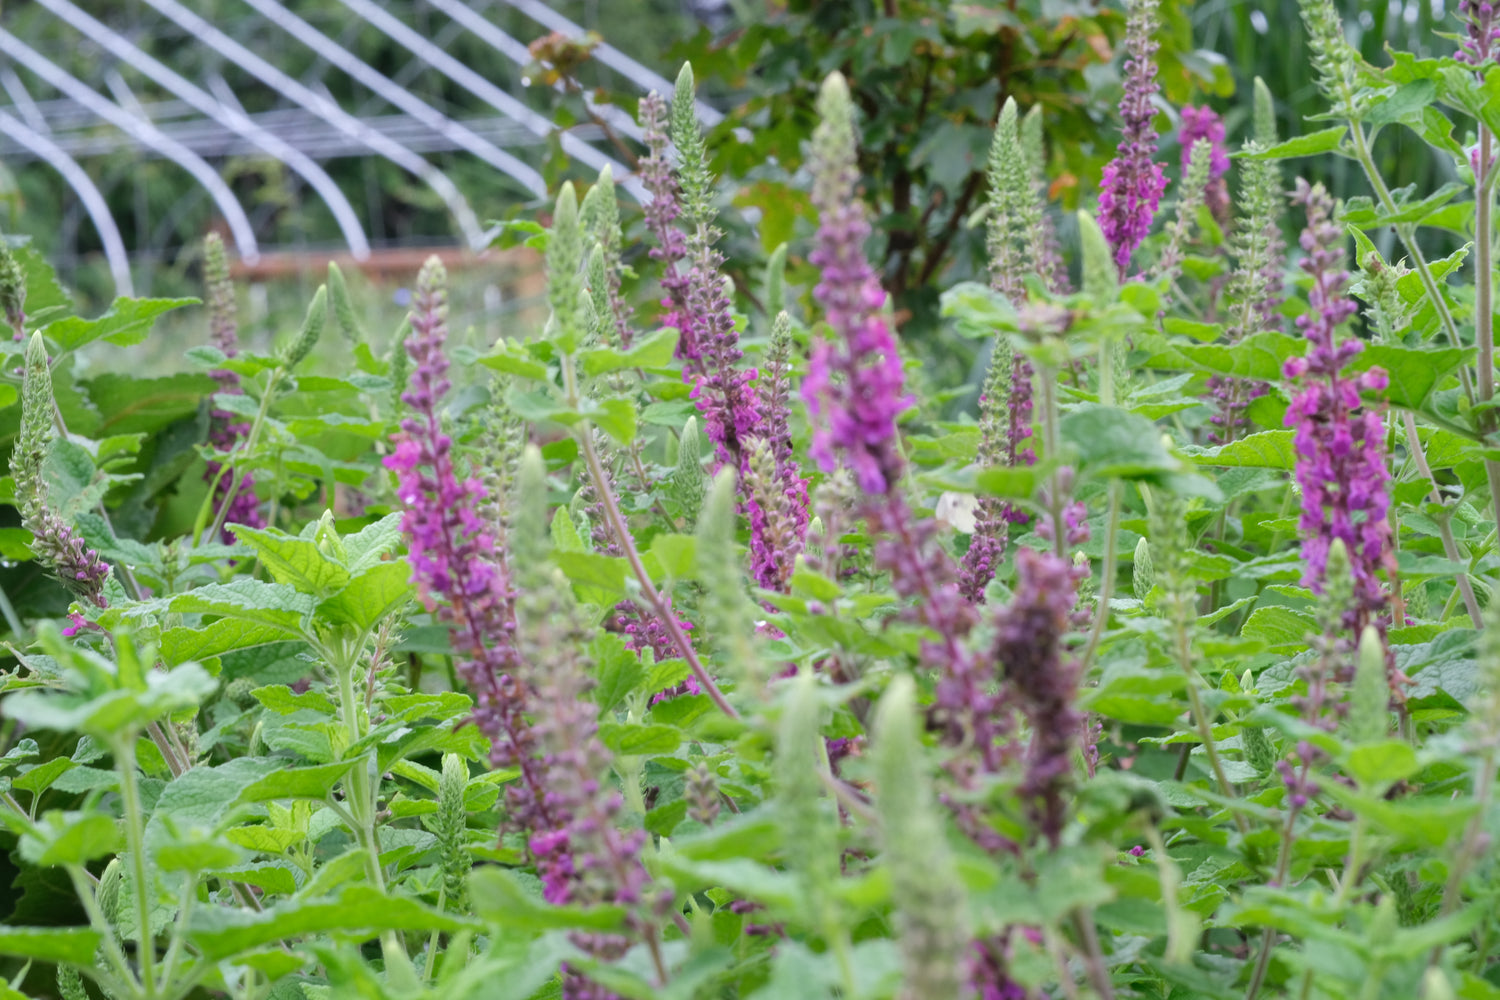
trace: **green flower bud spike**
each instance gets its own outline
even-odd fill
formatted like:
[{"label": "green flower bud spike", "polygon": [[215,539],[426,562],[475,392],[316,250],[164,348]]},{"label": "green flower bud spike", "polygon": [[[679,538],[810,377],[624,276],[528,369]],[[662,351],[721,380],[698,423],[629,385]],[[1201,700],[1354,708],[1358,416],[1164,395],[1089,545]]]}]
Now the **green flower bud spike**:
[{"label": "green flower bud spike", "polygon": [[966,913],[966,892],[946,842],[941,810],[936,803],[919,736],[914,682],[908,675],[895,677],[877,707],[871,753],[877,784],[875,803],[879,818],[883,861],[890,872],[903,968],[902,1000],[939,1000],[964,996],[966,955],[969,938]]},{"label": "green flower bud spike", "polygon": [[1135,550],[1132,579],[1133,591],[1135,598],[1144,603],[1154,584],[1155,572],[1151,556],[1151,547],[1146,537],[1140,537]]},{"label": "green flower bud spike", "polygon": [[443,877],[445,908],[448,912],[462,913],[467,911],[467,884],[472,862],[467,846],[467,813],[465,797],[470,775],[467,763],[461,756],[452,753],[443,755],[438,797],[438,809],[433,826],[438,842],[438,850]]},{"label": "green flower bud spike", "polygon": [[766,315],[776,320],[785,309],[786,290],[785,285],[785,271],[788,249],[786,243],[782,243],[773,250],[767,261],[763,297]]},{"label": "green flower bud spike", "polygon": [[1102,230],[1091,214],[1080,210],[1077,215],[1083,263],[1082,267],[1083,291],[1094,299],[1096,303],[1105,304],[1113,301],[1118,291],[1118,269],[1114,262],[1111,250]]},{"label": "green flower bud spike", "polygon": [[668,484],[668,496],[682,508],[682,515],[688,525],[696,525],[706,493],[706,479],[701,462],[701,436],[698,430],[696,417],[690,417],[684,426],[678,445],[677,462]]},{"label": "green flower bud spike", "polygon": [[342,332],[348,340],[355,344],[362,343],[366,340],[365,330],[359,320],[342,271],[335,262],[330,261],[328,265],[327,285],[334,316]]},{"label": "green flower bud spike", "polygon": [[4,310],[6,321],[13,329],[13,339],[18,342],[25,339],[25,315],[26,284],[24,271],[2,234],[0,234],[0,306]]},{"label": "green flower bud spike", "polygon": [[695,103],[695,81],[691,64],[685,62],[675,83],[670,119],[671,136],[678,158],[678,173],[682,194],[682,212],[689,229],[712,222],[714,215],[712,205],[714,187],[712,175],[709,169],[706,147],[697,117]]},{"label": "green flower bud spike", "polygon": [[1386,650],[1378,631],[1374,626],[1367,625],[1360,638],[1356,671],[1352,688],[1348,718],[1348,732],[1351,740],[1358,743],[1374,742],[1385,738],[1389,732],[1389,688],[1387,679]]},{"label": "green flower bud spike", "polygon": [[549,336],[564,353],[572,353],[580,346],[584,332],[580,307],[581,296],[585,295],[581,270],[584,259],[584,244],[576,193],[570,181],[563,185],[556,202],[553,225],[547,246],[546,257],[548,280],[548,299],[552,312],[553,329]]},{"label": "green flower bud spike", "polygon": [[282,366],[288,371],[292,371],[308,357],[320,339],[327,322],[328,306],[328,291],[326,285],[320,285],[307,311],[301,331],[297,337],[286,349],[282,358]]}]

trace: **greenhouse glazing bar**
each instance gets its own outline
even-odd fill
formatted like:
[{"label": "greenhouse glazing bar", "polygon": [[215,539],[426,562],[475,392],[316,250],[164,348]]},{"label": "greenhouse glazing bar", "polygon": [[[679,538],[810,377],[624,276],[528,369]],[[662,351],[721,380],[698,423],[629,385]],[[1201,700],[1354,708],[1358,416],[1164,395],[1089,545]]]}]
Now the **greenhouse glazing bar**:
[{"label": "greenhouse glazing bar", "polygon": [[358,260],[368,259],[370,250],[369,243],[357,214],[334,180],[316,162],[293,146],[256,124],[237,108],[227,106],[199,87],[147,54],[122,36],[66,0],[36,0],[43,6],[76,30],[95,41],[117,58],[215,121],[239,135],[304,178],[329,208],[353,257]]},{"label": "greenhouse glazing bar", "polygon": [[546,195],[546,184],[540,173],[511,154],[493,145],[463,125],[451,119],[366,63],[274,0],[244,0],[248,5],[324,59],[391,105],[400,109],[512,178],[539,198]]},{"label": "greenhouse glazing bar", "polygon": [[72,190],[77,194],[99,235],[115,287],[116,296],[133,297],[135,293],[128,258],[122,237],[102,194],[84,169],[46,136],[36,131],[19,119],[0,109],[0,128],[14,141],[27,147],[59,173]]},{"label": "greenhouse glazing bar", "polygon": [[333,101],[318,94],[244,47],[175,0],[143,0],[148,4],[224,57],[341,131],[363,143],[365,147],[419,178],[443,200],[472,249],[483,249],[489,241],[467,200],[448,177],[426,160],[343,110]]},{"label": "greenhouse glazing bar", "polygon": [[241,258],[253,262],[259,259],[258,245],[248,216],[217,172],[197,154],[164,134],[151,121],[132,115],[50,61],[4,29],[0,29],[0,51],[54,88],[145,146],[151,147],[189,172],[209,194],[224,217]]}]

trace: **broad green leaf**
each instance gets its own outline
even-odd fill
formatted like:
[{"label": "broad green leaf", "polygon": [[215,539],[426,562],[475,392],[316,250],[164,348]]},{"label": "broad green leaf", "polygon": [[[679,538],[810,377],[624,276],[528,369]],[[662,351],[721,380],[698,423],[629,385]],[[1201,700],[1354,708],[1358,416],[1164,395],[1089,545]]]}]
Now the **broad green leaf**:
[{"label": "broad green leaf", "polygon": [[225,617],[197,627],[177,627],[163,632],[160,641],[160,653],[164,662],[174,664],[197,660],[204,660],[229,652],[286,640],[287,630],[281,627],[242,619]]},{"label": "broad green leaf", "polygon": [[168,607],[172,612],[209,614],[235,618],[280,629],[286,635],[299,638],[303,633],[303,623],[313,612],[313,598],[286,584],[265,582],[241,577],[230,584],[210,584],[171,598]]},{"label": "broad green leaf", "polygon": [[287,799],[325,800],[335,786],[358,762],[350,760],[336,763],[283,769],[262,778],[244,788],[238,796],[238,802],[248,803]]},{"label": "broad green leaf", "polygon": [[137,433],[155,434],[171,424],[196,415],[203,398],[214,393],[215,384],[208,376],[196,373],[185,373],[154,378],[107,372],[85,382],[89,399],[98,412],[100,422],[96,433],[99,437]]},{"label": "broad green leaf", "polygon": [[670,754],[682,744],[682,733],[673,726],[602,723],[599,727],[599,740],[613,753],[620,756],[648,756]]},{"label": "broad green leaf", "polygon": [[264,779],[282,772],[286,767],[287,761],[269,758],[241,757],[215,767],[195,767],[167,784],[147,825],[146,842],[150,845],[173,842],[192,831],[216,832],[235,815],[243,791]]},{"label": "broad green leaf", "polygon": [[1259,639],[1276,649],[1296,649],[1304,646],[1309,636],[1318,633],[1316,622],[1312,617],[1284,607],[1271,606],[1257,608],[1246,621],[1240,632],[1246,637]]},{"label": "broad green leaf", "polygon": [[44,335],[56,342],[62,351],[75,350],[97,340],[105,339],[120,346],[133,346],[141,342],[158,316],[181,307],[201,303],[197,298],[163,299],[116,298],[107,313],[91,320],[75,316],[53,322],[44,329]]},{"label": "broad green leaf", "polygon": [[629,350],[619,350],[612,348],[597,348],[580,351],[578,357],[585,375],[593,377],[615,371],[632,368],[652,369],[667,366],[672,360],[679,334],[675,328],[665,327],[648,337],[635,343]]},{"label": "broad green leaf", "polygon": [[693,535],[671,534],[659,534],[652,538],[649,553],[655,557],[658,568],[670,579],[685,579],[694,575],[696,563],[696,539]]},{"label": "broad green leaf", "polygon": [[1276,160],[1302,157],[1340,151],[1343,140],[1348,132],[1347,126],[1338,125],[1288,140],[1256,153],[1236,154],[1246,159],[1255,160]]},{"label": "broad green leaf", "polygon": [[399,549],[403,541],[401,526],[403,515],[399,513],[392,513],[366,526],[353,534],[342,538],[348,568],[351,575],[357,575],[371,567],[384,561],[386,557]]},{"label": "broad green leaf", "polygon": [[1308,347],[1305,338],[1293,337],[1274,331],[1264,331],[1250,336],[1235,344],[1179,344],[1174,349],[1201,371],[1264,382],[1279,382],[1282,377],[1282,368],[1287,358],[1303,355]]},{"label": "broad green leaf", "polygon": [[1472,356],[1472,350],[1431,347],[1416,349],[1380,344],[1368,345],[1353,359],[1352,367],[1360,372],[1377,366],[1385,370],[1389,378],[1389,388],[1381,395],[1394,406],[1415,410],[1423,409],[1433,391]]},{"label": "broad green leaf", "polygon": [[623,908],[616,906],[601,906],[586,908],[574,905],[557,905],[546,903],[542,897],[540,880],[533,875],[495,866],[474,869],[470,876],[469,891],[474,912],[479,918],[496,927],[530,931],[560,928],[608,931],[620,927],[626,916]]},{"label": "broad green leaf", "polygon": [[306,594],[321,595],[337,591],[350,582],[349,570],[337,559],[324,552],[317,542],[309,539],[291,536],[274,529],[261,529],[235,524],[229,526],[237,541],[253,549],[262,563],[277,583],[289,585]]},{"label": "broad green leaf", "polygon": [[337,714],[337,706],[323,691],[311,690],[300,693],[293,692],[287,685],[271,685],[255,689],[252,694],[262,705],[271,710],[284,715],[303,710],[317,711],[331,716]]},{"label": "broad green leaf", "polygon": [[199,907],[188,933],[189,940],[199,949],[205,959],[216,962],[282,940],[326,933],[358,942],[385,930],[453,933],[481,928],[476,922],[439,912],[404,896],[388,896],[368,886],[350,886],[334,899],[289,901],[255,912],[217,907]]},{"label": "broad green leaf", "polygon": [[45,791],[59,777],[65,772],[76,766],[75,762],[65,757],[58,757],[32,768],[13,779],[12,784],[13,789],[29,792],[35,795]]},{"label": "broad green leaf", "polygon": [[1408,743],[1394,740],[1385,740],[1380,742],[1357,747],[1350,750],[1344,761],[1344,765],[1349,774],[1364,787],[1385,787],[1410,777],[1419,771],[1421,766],[1414,751]]},{"label": "broad green leaf", "polygon": [[98,813],[48,811],[36,826],[41,836],[29,833],[20,839],[20,854],[27,862],[40,866],[65,865],[82,865],[120,850],[123,842],[123,832],[111,817]]},{"label": "broad green leaf", "polygon": [[113,690],[94,698],[72,693],[46,693],[34,690],[21,691],[8,697],[3,704],[5,713],[33,728],[86,734],[105,742],[183,709],[195,707],[218,688],[217,682],[197,663],[187,663],[167,673],[152,670],[145,675],[146,688]]},{"label": "broad green leaf", "polygon": [[644,678],[645,673],[638,654],[626,647],[624,639],[620,635],[610,632],[601,632],[594,642],[594,652],[596,685],[592,695],[602,717],[606,716],[638,686]]},{"label": "broad green leaf", "polygon": [[366,629],[370,628],[412,600],[414,595],[411,579],[412,572],[409,564],[403,559],[376,563],[349,581],[345,587],[319,605],[317,610],[320,617]]},{"label": "broad green leaf", "polygon": [[626,562],[623,558],[606,556],[583,552],[555,552],[553,558],[570,581],[579,588],[581,598],[589,603],[602,605],[616,601],[625,594]]},{"label": "broad green leaf", "polygon": [[99,933],[89,928],[53,928],[0,926],[0,954],[19,958],[51,963],[65,962],[76,965],[92,965],[101,942]]},{"label": "broad green leaf", "polygon": [[1293,432],[1289,430],[1271,430],[1250,435],[1219,447],[1200,449],[1187,449],[1198,464],[1207,466],[1244,467],[1291,470],[1295,467],[1296,458],[1293,446]]}]

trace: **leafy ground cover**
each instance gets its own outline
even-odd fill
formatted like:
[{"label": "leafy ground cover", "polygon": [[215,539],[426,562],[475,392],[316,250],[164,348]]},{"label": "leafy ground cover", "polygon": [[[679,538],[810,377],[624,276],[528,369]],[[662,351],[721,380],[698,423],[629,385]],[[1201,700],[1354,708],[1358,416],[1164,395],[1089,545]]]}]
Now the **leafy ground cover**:
[{"label": "leafy ground cover", "polygon": [[[1458,55],[1367,64],[1350,49],[1328,0],[1302,8],[1329,116],[1306,135],[1279,142],[1264,86],[1235,158],[1212,111],[1174,109],[1181,160],[1159,162],[1153,4],[1130,5],[1120,139],[1072,262],[1059,254],[1043,170],[1046,123],[1007,101],[996,123],[984,213],[991,279],[942,291],[946,322],[990,356],[976,417],[945,421],[951,400],[904,360],[857,196],[859,118],[842,75],[824,81],[806,164],[816,235],[756,262],[758,310],[724,278],[715,188],[685,69],[672,100],[644,100],[647,258],[659,302],[633,301],[612,177],[561,189],[547,221],[512,227],[547,259],[549,318],[477,351],[454,342],[441,264],[427,264],[391,350],[377,349],[337,267],[275,352],[242,349],[221,245],[207,246],[205,342],[187,352],[196,374],[75,373],[75,353],[93,343],[140,344],[156,318],[193,300],[129,300],[84,320],[31,248],[5,249],[0,298],[13,332],[0,412],[11,447],[4,611],[13,661],[3,679],[0,810],[13,884],[0,937],[5,997],[820,997],[1487,998],[1499,995],[1493,793],[1500,723],[1494,577],[1499,492],[1493,307],[1497,14],[1466,3]],[[1406,130],[1447,159],[1456,180],[1431,191],[1387,187],[1370,150],[1385,130]],[[1285,193],[1281,160],[1335,154],[1359,166],[1373,194],[1341,204],[1303,179]],[[351,342],[355,371],[319,371],[309,362],[321,337]]]}]

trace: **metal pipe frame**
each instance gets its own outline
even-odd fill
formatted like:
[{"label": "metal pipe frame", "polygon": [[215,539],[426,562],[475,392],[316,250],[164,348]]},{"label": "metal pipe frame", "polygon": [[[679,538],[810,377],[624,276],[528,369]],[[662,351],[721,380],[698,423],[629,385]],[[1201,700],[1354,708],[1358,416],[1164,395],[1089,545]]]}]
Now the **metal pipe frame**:
[{"label": "metal pipe frame", "polygon": [[[524,68],[531,62],[530,50],[527,46],[489,21],[471,7],[466,0],[426,0],[427,4],[447,16],[456,24],[472,33],[517,66]],[[622,109],[611,105],[601,105],[590,99],[585,92],[580,95],[589,112],[615,129],[638,141],[644,142],[644,134],[632,116]],[[553,88],[561,92],[567,92],[562,83],[558,82]]]},{"label": "metal pipe frame", "polygon": [[[607,43],[601,43],[594,50],[594,58],[604,65],[612,69],[644,90],[655,90],[664,96],[669,96],[675,87],[671,82]],[[581,40],[588,34],[583,28],[554,11],[545,3],[538,0],[500,0],[505,4],[552,31],[559,32],[572,39]],[[695,106],[700,120],[710,128],[722,122],[725,116],[702,100],[695,100]]]},{"label": "metal pipe frame", "polygon": [[100,118],[129,135],[142,145],[151,147],[189,172],[210,195],[224,217],[241,258],[252,262],[259,259],[258,244],[248,217],[228,186],[211,166],[195,153],[164,134],[150,121],[132,115],[53,63],[9,32],[0,28],[0,51],[62,93],[86,107]]},{"label": "metal pipe frame", "polygon": [[176,0],[143,0],[149,5],[225,58],[325,121],[330,125],[362,143],[366,148],[419,178],[443,200],[471,248],[477,250],[485,248],[489,241],[467,200],[448,177],[429,162],[343,110],[333,101],[320,95],[244,47]]},{"label": "metal pipe frame", "polygon": [[546,184],[539,172],[522,161],[495,146],[384,76],[352,53],[274,0],[242,0],[247,4],[329,63],[360,83],[389,104],[422,121],[435,131],[445,135],[461,147],[517,181],[538,197],[546,197]]},{"label": "metal pipe frame", "polygon": [[128,258],[122,237],[102,194],[84,169],[46,136],[36,131],[19,119],[0,109],[0,127],[15,141],[31,149],[61,175],[63,179],[78,196],[99,234],[114,283],[116,297],[133,297],[135,293]]},{"label": "metal pipe frame", "polygon": [[[434,45],[411,28],[368,0],[339,0],[352,12],[412,53],[416,57],[539,137],[548,137],[555,128],[550,121]],[[594,170],[601,170],[607,165],[642,205],[650,197],[630,169],[564,131],[559,135],[563,150]],[[265,6],[280,6],[275,0],[244,0],[259,9]]]},{"label": "metal pipe frame", "polygon": [[223,104],[206,91],[181,76],[90,15],[67,0],[35,0],[73,28],[97,43],[121,61],[218,123],[234,132],[269,156],[279,160],[305,180],[329,208],[355,260],[366,260],[370,252],[369,242],[362,225],[351,204],[325,170],[299,150],[258,125],[239,109]]}]

